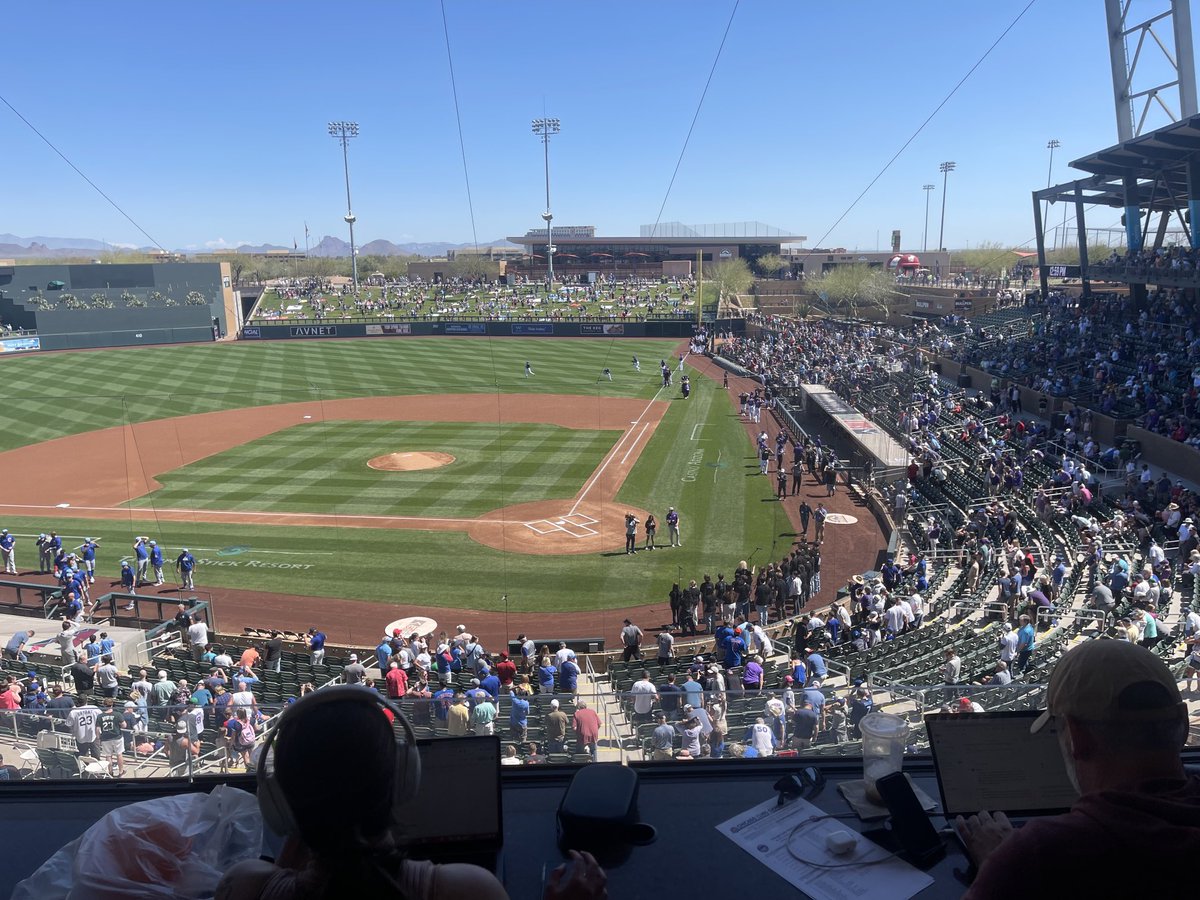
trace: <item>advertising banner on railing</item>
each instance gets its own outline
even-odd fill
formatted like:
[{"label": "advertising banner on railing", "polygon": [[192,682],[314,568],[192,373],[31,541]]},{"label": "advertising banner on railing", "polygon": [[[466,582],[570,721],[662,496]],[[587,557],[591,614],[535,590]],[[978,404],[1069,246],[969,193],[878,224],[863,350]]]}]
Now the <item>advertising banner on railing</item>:
[{"label": "advertising banner on railing", "polygon": [[523,336],[546,336],[554,334],[554,325],[551,323],[511,323],[511,334]]},{"label": "advertising banner on railing", "polygon": [[407,323],[382,323],[380,324],[366,324],[366,336],[385,335],[412,335],[412,326]]},{"label": "advertising banner on railing", "polygon": [[18,338],[12,338],[0,339],[0,353],[23,352],[40,350],[40,339],[37,337],[22,337]]},{"label": "advertising banner on railing", "polygon": [[475,335],[487,335],[487,324],[482,322],[471,323],[449,322],[435,324],[434,328],[440,328],[444,334]]}]

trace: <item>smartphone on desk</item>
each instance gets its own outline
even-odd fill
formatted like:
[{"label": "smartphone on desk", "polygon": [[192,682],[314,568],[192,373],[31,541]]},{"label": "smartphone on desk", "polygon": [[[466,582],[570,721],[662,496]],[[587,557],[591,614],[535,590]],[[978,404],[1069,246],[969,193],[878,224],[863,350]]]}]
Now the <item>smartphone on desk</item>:
[{"label": "smartphone on desk", "polygon": [[888,809],[891,817],[891,833],[902,849],[904,857],[913,865],[923,869],[944,857],[945,849],[941,836],[934,827],[928,814],[915,794],[909,780],[903,772],[893,772],[877,780],[876,788]]}]

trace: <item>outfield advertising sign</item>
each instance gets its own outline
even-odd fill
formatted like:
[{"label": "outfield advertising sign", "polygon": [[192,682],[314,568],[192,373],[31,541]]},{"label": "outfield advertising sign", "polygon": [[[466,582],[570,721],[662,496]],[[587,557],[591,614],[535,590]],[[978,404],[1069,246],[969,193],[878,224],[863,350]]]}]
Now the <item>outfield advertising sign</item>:
[{"label": "outfield advertising sign", "polygon": [[306,325],[302,326],[291,326],[288,334],[292,337],[336,337],[338,333],[337,325]]},{"label": "outfield advertising sign", "polygon": [[589,335],[622,336],[625,334],[625,327],[623,323],[610,324],[598,323],[585,323],[580,325],[580,335]]},{"label": "outfield advertising sign", "polygon": [[370,324],[366,325],[366,336],[389,335],[412,335],[412,326],[407,323],[383,323],[381,324]]},{"label": "outfield advertising sign", "polygon": [[437,323],[445,334],[482,335],[487,335],[487,324],[482,322],[476,323],[462,323],[446,322],[444,323]]},{"label": "outfield advertising sign", "polygon": [[554,325],[551,323],[513,323],[511,326],[511,334],[515,336],[545,336],[554,334]]},{"label": "outfield advertising sign", "polygon": [[19,338],[10,338],[0,340],[0,353],[23,352],[40,350],[40,338],[36,337],[23,337]]},{"label": "outfield advertising sign", "polygon": [[256,326],[247,326],[242,329],[242,337],[245,339],[262,339],[262,331],[260,327]]}]

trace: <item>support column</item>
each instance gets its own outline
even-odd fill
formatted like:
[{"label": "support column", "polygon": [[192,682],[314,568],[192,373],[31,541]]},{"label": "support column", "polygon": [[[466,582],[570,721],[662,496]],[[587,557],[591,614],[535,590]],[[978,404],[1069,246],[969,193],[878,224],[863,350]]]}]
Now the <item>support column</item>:
[{"label": "support column", "polygon": [[[1122,178],[1125,206],[1125,223],[1127,238],[1127,248],[1129,253],[1140,253],[1143,247],[1137,180],[1132,174]],[[1136,310],[1144,308],[1147,297],[1147,292],[1145,282],[1130,284],[1130,295]]]},{"label": "support column", "polygon": [[1197,229],[1200,224],[1200,161],[1193,157],[1187,161],[1187,205],[1189,221],[1187,223],[1189,233],[1191,249],[1195,250],[1200,248],[1200,234]]},{"label": "support column", "polygon": [[1033,199],[1034,221],[1040,288],[1043,302],[1048,295],[1048,274],[1045,253],[1045,246],[1041,204],[1037,192],[1033,192]]},{"label": "support column", "polygon": [[1088,299],[1091,295],[1090,280],[1088,271],[1090,263],[1088,251],[1083,194],[1080,186],[1077,182],[1074,188],[1077,238],[1081,272],[1082,297]]}]

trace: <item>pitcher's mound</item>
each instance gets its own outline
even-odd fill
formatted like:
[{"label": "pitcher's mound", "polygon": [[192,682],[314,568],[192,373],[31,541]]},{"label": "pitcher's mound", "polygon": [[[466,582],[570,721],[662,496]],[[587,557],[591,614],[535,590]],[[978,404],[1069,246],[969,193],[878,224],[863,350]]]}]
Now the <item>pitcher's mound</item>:
[{"label": "pitcher's mound", "polygon": [[368,466],[373,469],[387,471],[414,471],[435,468],[449,465],[455,461],[455,457],[449,454],[440,452],[414,451],[416,452],[395,452],[375,457],[368,461]]}]

